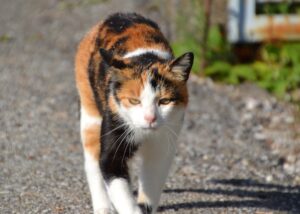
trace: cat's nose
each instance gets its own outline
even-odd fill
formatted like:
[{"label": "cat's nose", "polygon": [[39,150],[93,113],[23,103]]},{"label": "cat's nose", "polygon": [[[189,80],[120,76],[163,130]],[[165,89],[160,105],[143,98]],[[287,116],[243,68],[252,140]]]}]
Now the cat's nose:
[{"label": "cat's nose", "polygon": [[145,120],[150,124],[155,122],[156,120],[156,115],[154,114],[145,114],[144,117]]}]

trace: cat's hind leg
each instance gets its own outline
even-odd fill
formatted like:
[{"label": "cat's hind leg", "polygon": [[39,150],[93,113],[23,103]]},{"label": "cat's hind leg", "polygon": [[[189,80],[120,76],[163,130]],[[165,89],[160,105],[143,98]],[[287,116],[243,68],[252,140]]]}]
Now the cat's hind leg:
[{"label": "cat's hind leg", "polygon": [[92,202],[94,214],[109,214],[114,213],[111,208],[111,204],[108,196],[106,190],[105,184],[101,173],[99,164],[100,152],[100,129],[102,120],[99,115],[91,115],[86,111],[84,107],[81,107],[81,138],[83,146],[85,163],[84,165],[88,183],[92,198]]}]

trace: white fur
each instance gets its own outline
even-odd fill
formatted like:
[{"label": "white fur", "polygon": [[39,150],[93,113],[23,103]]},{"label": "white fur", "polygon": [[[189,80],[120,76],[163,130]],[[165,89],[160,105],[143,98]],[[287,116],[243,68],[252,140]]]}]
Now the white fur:
[{"label": "white fur", "polygon": [[[155,128],[160,125],[159,124],[160,120],[156,103],[156,93],[151,86],[149,82],[147,82],[144,87],[144,89],[140,96],[141,104],[127,108],[121,105],[119,108],[119,112],[120,114],[125,120],[132,129],[135,130],[138,128],[144,129],[151,128]],[[144,118],[145,114],[156,114],[157,118],[156,122],[150,125]]]},{"label": "white fur", "polygon": [[148,136],[144,141],[139,151],[142,161],[139,177],[139,192],[138,201],[141,203],[147,203],[151,205],[153,209],[153,213],[156,213],[161,193],[171,165],[173,159],[176,152],[177,146],[177,139],[181,128],[183,116],[184,109],[182,108],[174,107],[177,109],[173,109],[178,113],[173,115],[173,117],[169,118],[169,123],[162,126],[158,131],[153,134]]},{"label": "white fur", "polygon": [[[141,143],[139,152],[142,162],[139,177],[139,194],[138,201],[141,203],[145,203],[151,205],[154,213],[156,213],[161,193],[177,148],[177,140],[183,121],[185,107],[180,107],[172,105],[158,105],[157,92],[151,87],[150,78],[145,84],[140,97],[141,104],[130,108],[120,107],[119,111],[121,115],[134,131],[135,141]],[[144,114],[156,114],[157,119],[155,123],[150,125],[144,118]]]},{"label": "white fur", "polygon": [[[118,110],[122,117],[127,123],[135,133],[135,141],[139,142],[143,139],[145,135],[152,134],[155,132],[159,131],[160,127],[164,125],[169,125],[170,119],[174,117],[174,115],[178,115],[183,115],[184,110],[180,110],[180,114],[179,114],[178,109],[180,109],[172,105],[158,105],[158,100],[157,96],[158,96],[157,92],[151,86],[149,77],[146,83],[145,83],[143,91],[141,93],[140,98],[141,104],[127,108],[121,105]],[[153,113],[156,117],[156,121],[150,124],[146,119],[145,121],[145,115],[153,115]]]},{"label": "white fur", "polygon": [[90,127],[90,126],[97,125],[101,125],[102,119],[100,117],[96,117],[89,115],[85,109],[83,108],[85,107],[81,107],[80,124],[81,132]]},{"label": "white fur", "polygon": [[119,214],[142,214],[132,194],[129,184],[127,180],[123,178],[115,178],[110,182],[108,186],[108,190],[110,198],[116,209]]},{"label": "white fur", "polygon": [[[89,187],[91,193],[94,212],[96,214],[102,214],[111,212],[111,204],[108,196],[106,190],[104,180],[101,173],[99,164],[99,160],[92,157],[88,151],[84,151],[85,165],[85,170]],[[84,131],[90,127],[94,125],[101,125],[102,119],[99,117],[94,117],[88,114],[86,110],[81,106],[81,118],[80,122],[82,143],[85,143],[84,135]]]},{"label": "white fur", "polygon": [[171,57],[171,56],[170,52],[162,50],[150,48],[139,48],[131,52],[126,53],[123,57],[124,59],[138,56],[148,53],[151,53],[156,55],[161,58],[166,59],[170,59]]},{"label": "white fur", "polygon": [[102,176],[99,165],[99,161],[95,160],[88,152],[84,152],[85,160],[85,169],[89,186],[92,198],[92,202],[94,211],[95,214],[101,214],[107,212],[107,213],[111,210],[111,205],[106,189],[103,177]]}]

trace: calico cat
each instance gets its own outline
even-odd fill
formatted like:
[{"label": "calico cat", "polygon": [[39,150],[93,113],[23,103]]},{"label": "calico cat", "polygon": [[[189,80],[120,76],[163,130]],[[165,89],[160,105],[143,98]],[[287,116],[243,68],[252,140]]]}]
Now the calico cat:
[{"label": "calico cat", "polygon": [[[157,208],[163,186],[176,150],[177,138],[183,122],[184,114],[188,101],[187,82],[193,62],[193,53],[186,53],[178,58],[174,58],[171,48],[156,23],[135,13],[118,13],[110,16],[103,22],[94,26],[82,40],[79,45],[75,62],[76,83],[80,98],[81,108],[81,136],[84,152],[86,174],[92,198],[94,213],[100,214],[109,213],[132,214],[155,213]],[[138,197],[136,202],[131,188],[130,173],[131,161],[135,156],[139,156],[140,163]]]}]

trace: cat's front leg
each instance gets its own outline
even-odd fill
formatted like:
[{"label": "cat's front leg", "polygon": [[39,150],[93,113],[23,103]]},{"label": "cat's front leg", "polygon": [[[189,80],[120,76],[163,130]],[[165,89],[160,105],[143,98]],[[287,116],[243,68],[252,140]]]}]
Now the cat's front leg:
[{"label": "cat's front leg", "polygon": [[131,190],[130,185],[127,179],[119,177],[120,178],[115,178],[111,180],[108,184],[108,190],[110,198],[115,207],[119,214],[142,214],[142,213],[135,200]]},{"label": "cat's front leg", "polygon": [[142,161],[139,178],[139,182],[138,201],[139,206],[143,208],[143,212],[147,214],[152,214],[156,213],[161,193],[167,177],[169,170],[171,164],[174,157],[176,148],[173,146],[176,146],[175,143],[171,145],[167,142],[163,143],[162,142],[153,144],[146,142],[141,148],[141,153]]},{"label": "cat's front leg", "polygon": [[[102,143],[101,148],[101,157],[100,162],[101,170],[105,180],[109,197],[114,207],[119,214],[143,214],[136,202],[131,188],[129,172],[127,162],[130,157],[129,153],[129,146],[131,145],[126,145],[126,143],[122,143],[117,147],[112,150],[105,148],[107,147],[111,147],[111,144],[105,145],[105,143]],[[130,149],[132,152],[132,147]]]},{"label": "cat's front leg", "polygon": [[89,152],[85,152],[85,169],[89,186],[92,198],[92,202],[93,206],[94,214],[116,214],[111,206],[111,203],[107,194],[104,181],[101,174],[99,165],[99,161],[90,156]]},{"label": "cat's front leg", "polygon": [[84,165],[88,183],[91,194],[92,203],[94,212],[94,214],[113,214],[110,201],[106,191],[105,184],[102,175],[100,171],[99,161],[100,151],[100,127],[102,120],[100,116],[95,116],[88,114],[84,107],[81,107],[81,138],[83,146],[84,152],[84,157],[85,161]]}]

